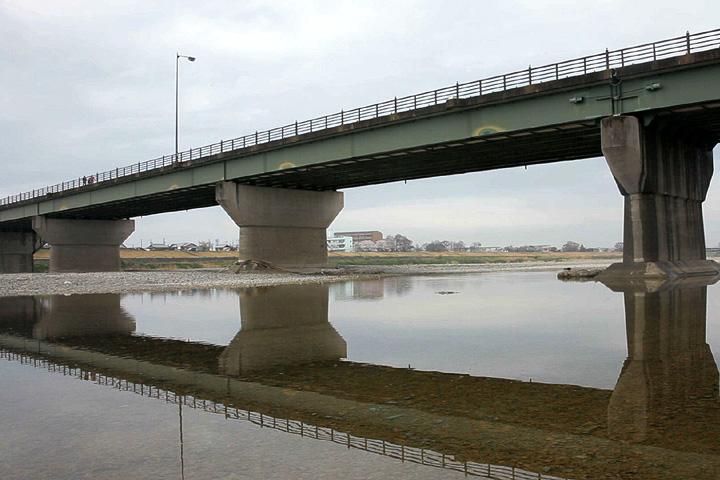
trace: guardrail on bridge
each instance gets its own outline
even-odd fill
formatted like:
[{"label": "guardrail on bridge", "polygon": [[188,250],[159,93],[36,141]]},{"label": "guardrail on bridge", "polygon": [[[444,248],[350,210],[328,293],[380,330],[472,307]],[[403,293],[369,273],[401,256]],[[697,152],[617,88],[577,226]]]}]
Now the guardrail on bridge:
[{"label": "guardrail on bridge", "polygon": [[555,80],[651,61],[720,48],[720,28],[709,31],[693,34],[687,33],[682,36],[613,51],[606,50],[602,53],[537,67],[529,67],[523,70],[465,83],[461,83],[426,92],[394,99],[291,124],[187,150],[175,155],[166,155],[151,160],[92,174],[57,184],[0,199],[0,207],[81,187],[91,183],[101,182],[149,171],[171,165],[211,156],[219,153],[237,150],[303,134],[320,131],[343,125],[440,104],[455,98],[469,98]]}]

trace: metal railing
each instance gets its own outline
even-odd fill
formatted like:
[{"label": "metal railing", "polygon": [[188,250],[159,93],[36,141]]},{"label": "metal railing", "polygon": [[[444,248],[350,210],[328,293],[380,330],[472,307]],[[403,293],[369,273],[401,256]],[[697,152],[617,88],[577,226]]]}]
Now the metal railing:
[{"label": "metal railing", "polygon": [[207,157],[220,153],[238,150],[287,138],[328,129],[357,122],[442,104],[451,99],[470,98],[560,79],[697,52],[720,48],[720,28],[709,31],[693,34],[688,33],[679,37],[612,51],[606,50],[602,53],[538,67],[529,67],[523,70],[451,86],[353,109],[291,124],[187,150],[176,155],[168,155],[107,171],[94,173],[72,180],[0,199],[0,206],[8,205],[93,184]]},{"label": "metal railing", "polygon": [[172,391],[143,383],[113,377],[78,366],[68,366],[26,353],[20,353],[0,348],[0,359],[12,361],[98,384],[156,399],[170,403],[225,416],[225,418],[250,422],[262,428],[268,428],[317,440],[328,441],[351,448],[385,456],[403,461],[461,472],[468,476],[474,476],[498,480],[567,480],[562,478],[510,467],[472,462],[463,462],[456,460],[453,456],[422,448],[404,446],[382,440],[360,437],[326,427],[320,427],[296,420],[278,418],[260,413],[228,406],[221,403],[189,395],[179,395]]}]

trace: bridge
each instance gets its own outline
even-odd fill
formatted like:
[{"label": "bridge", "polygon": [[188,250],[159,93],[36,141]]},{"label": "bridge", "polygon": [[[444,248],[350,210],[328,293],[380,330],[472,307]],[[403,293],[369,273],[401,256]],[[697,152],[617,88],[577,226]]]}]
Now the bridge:
[{"label": "bridge", "polygon": [[139,163],[0,199],[0,272],[32,272],[32,256],[43,241],[52,245],[50,271],[111,271],[120,269],[119,245],[133,232],[135,216],[221,205],[240,228],[240,257],[265,260],[288,268],[327,265],[325,230],[343,207],[342,189],[388,182],[604,156],[625,199],[624,259],[607,274],[665,276],[718,274],[718,264],[706,260],[702,207],[713,171],[712,151],[720,136],[720,33],[718,29],[528,69],[413,95],[276,128]]}]

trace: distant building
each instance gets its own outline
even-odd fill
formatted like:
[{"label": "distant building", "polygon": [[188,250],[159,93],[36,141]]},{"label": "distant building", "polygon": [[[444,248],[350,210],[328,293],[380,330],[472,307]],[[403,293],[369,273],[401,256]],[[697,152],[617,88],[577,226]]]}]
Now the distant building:
[{"label": "distant building", "polygon": [[528,245],[527,247],[527,251],[530,252],[550,252],[555,251],[558,249],[550,245]]},{"label": "distant building", "polygon": [[383,239],[383,234],[379,231],[354,231],[350,232],[336,232],[333,237],[352,237],[353,243],[358,243],[364,241],[369,241],[376,242]]},{"label": "distant building", "polygon": [[162,243],[151,243],[146,249],[146,250],[151,251],[156,251],[169,250],[169,248],[166,244]]},{"label": "distant building", "polygon": [[352,237],[348,236],[338,237],[337,235],[334,237],[327,238],[327,244],[329,252],[350,252],[354,251],[354,242]]},{"label": "distant building", "polygon": [[168,250],[187,251],[197,251],[198,247],[198,245],[194,243],[190,243],[186,242],[185,243],[181,243],[171,244],[168,246]]},{"label": "distant building", "polygon": [[194,243],[190,242],[191,243],[183,243],[178,246],[179,251],[180,250],[187,251],[193,251],[193,252],[198,250],[198,245]]},{"label": "distant building", "polygon": [[501,252],[505,251],[504,247],[483,246],[478,246],[480,247],[473,247],[475,252]]}]

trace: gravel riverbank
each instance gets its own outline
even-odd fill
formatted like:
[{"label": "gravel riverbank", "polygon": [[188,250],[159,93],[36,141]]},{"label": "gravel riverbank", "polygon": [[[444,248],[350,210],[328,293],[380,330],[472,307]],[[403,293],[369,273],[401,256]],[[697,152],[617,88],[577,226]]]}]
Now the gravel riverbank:
[{"label": "gravel riverbank", "polygon": [[210,288],[236,288],[293,284],[335,282],[384,276],[483,273],[514,271],[558,271],[570,267],[605,267],[610,263],[586,262],[523,262],[515,263],[429,265],[363,266],[346,266],[311,274],[252,272],[233,274],[217,269],[193,270],[139,271],[117,272],[51,274],[44,273],[26,274],[0,274],[0,297],[27,295],[110,293],[127,293],[145,291],[165,291]]}]

